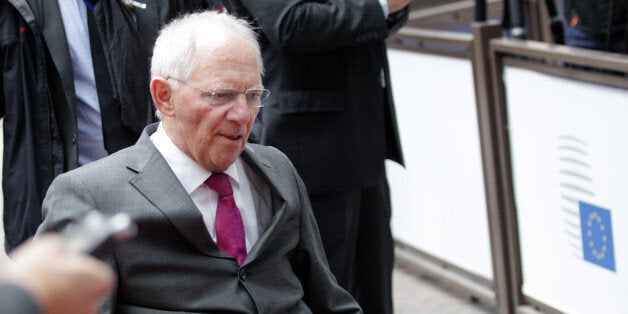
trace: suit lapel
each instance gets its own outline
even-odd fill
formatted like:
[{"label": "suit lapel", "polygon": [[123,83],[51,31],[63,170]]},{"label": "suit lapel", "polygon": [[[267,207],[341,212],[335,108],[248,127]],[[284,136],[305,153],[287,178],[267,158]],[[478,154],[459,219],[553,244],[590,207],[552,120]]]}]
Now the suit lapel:
[{"label": "suit lapel", "polygon": [[[67,93],[68,103],[74,103],[75,94],[71,59],[65,30],[61,14],[57,0],[47,0],[41,1],[43,6],[43,12],[45,12],[45,17],[41,17],[38,21],[42,21],[42,33],[53,61],[61,79],[64,91]],[[70,106],[71,113],[74,118],[75,115],[75,106]]]},{"label": "suit lapel", "polygon": [[138,173],[128,181],[145,197],[161,211],[188,241],[205,254],[216,257],[229,258],[227,254],[221,251],[212,239],[207,230],[201,214],[172,171],[165,160],[150,141],[149,134],[155,130],[149,127],[143,133],[134,148],[138,150],[137,159],[129,163],[128,168]]},{"label": "suit lapel", "polygon": [[259,176],[261,180],[267,184],[271,192],[271,208],[258,208],[255,210],[271,210],[273,215],[271,222],[266,230],[260,236],[258,240],[253,247],[246,258],[245,263],[256,258],[273,242],[281,228],[292,215],[287,213],[286,200],[288,196],[284,194],[286,190],[281,187],[279,176],[272,164],[262,156],[256,154],[254,149],[248,144],[242,155],[244,159]]}]

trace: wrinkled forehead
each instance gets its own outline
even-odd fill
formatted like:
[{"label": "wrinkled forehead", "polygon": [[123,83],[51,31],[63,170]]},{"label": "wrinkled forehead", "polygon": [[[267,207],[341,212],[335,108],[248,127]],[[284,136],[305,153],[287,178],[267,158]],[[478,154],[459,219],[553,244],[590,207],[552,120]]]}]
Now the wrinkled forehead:
[{"label": "wrinkled forehead", "polygon": [[221,69],[232,69],[245,72],[250,75],[253,75],[261,80],[261,75],[259,65],[254,51],[245,41],[234,38],[231,40],[225,40],[221,42],[215,42],[206,41],[196,46],[195,55],[197,65],[196,69],[202,71]]}]

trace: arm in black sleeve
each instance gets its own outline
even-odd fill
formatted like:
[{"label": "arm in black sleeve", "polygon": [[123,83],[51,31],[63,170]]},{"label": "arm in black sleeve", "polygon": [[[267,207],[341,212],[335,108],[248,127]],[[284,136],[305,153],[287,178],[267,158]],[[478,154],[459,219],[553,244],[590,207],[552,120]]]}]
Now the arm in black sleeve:
[{"label": "arm in black sleeve", "polygon": [[377,0],[347,0],[311,1],[289,0],[284,1],[268,0],[241,0],[241,4],[250,13],[250,17],[259,25],[261,31],[276,49],[293,54],[305,54],[352,46],[372,41],[382,40],[389,36],[388,22],[380,4]]}]

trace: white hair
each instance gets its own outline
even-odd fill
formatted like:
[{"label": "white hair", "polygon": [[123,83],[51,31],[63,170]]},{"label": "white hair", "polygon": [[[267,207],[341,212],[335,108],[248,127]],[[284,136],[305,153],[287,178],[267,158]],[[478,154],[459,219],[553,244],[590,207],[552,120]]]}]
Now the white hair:
[{"label": "white hair", "polygon": [[220,13],[213,11],[205,11],[185,15],[175,19],[162,28],[156,41],[153,52],[151,67],[151,78],[160,77],[166,78],[173,77],[183,80],[187,80],[197,65],[196,54],[196,49],[200,40],[205,40],[225,34],[238,37],[250,46],[255,55],[260,74],[264,72],[261,50],[256,32],[248,22],[225,13]]}]

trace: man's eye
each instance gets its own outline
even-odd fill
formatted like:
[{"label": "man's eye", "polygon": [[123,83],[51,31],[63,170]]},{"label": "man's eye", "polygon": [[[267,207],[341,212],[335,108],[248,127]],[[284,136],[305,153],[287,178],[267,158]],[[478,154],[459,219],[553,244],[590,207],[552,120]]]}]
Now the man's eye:
[{"label": "man's eye", "polygon": [[251,100],[259,100],[261,98],[262,94],[262,92],[258,91],[250,91],[245,95]]},{"label": "man's eye", "polygon": [[212,95],[212,97],[218,100],[224,100],[232,98],[233,92],[224,91],[220,91],[218,92],[214,92]]}]

